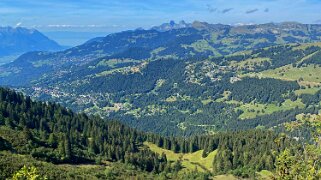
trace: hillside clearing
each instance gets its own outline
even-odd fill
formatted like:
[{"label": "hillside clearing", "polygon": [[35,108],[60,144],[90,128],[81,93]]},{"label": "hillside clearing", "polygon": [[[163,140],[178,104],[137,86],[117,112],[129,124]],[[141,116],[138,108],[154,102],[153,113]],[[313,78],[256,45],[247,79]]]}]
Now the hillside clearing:
[{"label": "hillside clearing", "polygon": [[235,109],[240,110],[244,111],[243,112],[239,117],[241,119],[249,119],[254,118],[257,116],[271,114],[278,111],[283,111],[293,109],[297,107],[300,108],[304,108],[304,104],[302,103],[300,99],[299,99],[296,101],[292,101],[288,99],[286,101],[281,104],[281,106],[277,106],[276,104],[265,104],[253,103],[249,103],[243,104],[237,108]]},{"label": "hillside clearing", "polygon": [[298,81],[299,84],[305,86],[317,86],[321,84],[321,79],[320,75],[321,71],[321,67],[311,65],[304,67],[294,67],[291,65],[287,65],[282,67],[270,70],[263,71],[258,73],[251,73],[243,75],[244,76],[256,77],[263,78],[272,78],[289,81]]},{"label": "hillside clearing", "polygon": [[212,171],[212,165],[214,158],[217,153],[217,150],[216,150],[212,152],[205,158],[202,157],[203,150],[200,150],[193,153],[185,153],[187,154],[181,153],[175,153],[172,151],[160,148],[154,144],[145,141],[144,145],[146,145],[150,150],[159,154],[165,153],[166,156],[169,161],[176,161],[180,159],[183,159],[182,164],[184,167],[183,171],[192,171],[196,169],[201,172],[210,171]]}]

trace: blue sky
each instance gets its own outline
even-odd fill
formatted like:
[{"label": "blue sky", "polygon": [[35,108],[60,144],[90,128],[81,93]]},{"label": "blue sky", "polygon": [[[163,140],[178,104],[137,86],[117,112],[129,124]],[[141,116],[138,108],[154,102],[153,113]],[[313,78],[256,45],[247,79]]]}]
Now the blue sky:
[{"label": "blue sky", "polygon": [[130,29],[134,29],[138,27],[148,28],[172,20],[178,21],[183,20],[190,22],[197,20],[212,23],[234,24],[241,23],[266,23],[271,22],[294,21],[305,23],[321,23],[321,0],[111,0],[10,0],[0,0],[0,26],[21,26],[38,29],[44,32],[53,31],[94,32],[113,32]]}]

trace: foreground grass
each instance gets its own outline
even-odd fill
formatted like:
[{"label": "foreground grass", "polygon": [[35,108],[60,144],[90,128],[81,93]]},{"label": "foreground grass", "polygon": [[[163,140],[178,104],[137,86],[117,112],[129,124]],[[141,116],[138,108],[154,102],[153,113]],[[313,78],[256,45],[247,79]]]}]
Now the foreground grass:
[{"label": "foreground grass", "polygon": [[257,172],[257,174],[259,177],[259,179],[264,180],[272,180],[274,176],[275,175],[271,172],[266,170],[261,170],[263,171]]},{"label": "foreground grass", "polygon": [[239,178],[234,177],[236,176],[230,175],[219,175],[217,176],[216,176],[212,179],[217,180],[238,180]]},{"label": "foreground grass", "polygon": [[[103,165],[87,164],[61,164],[59,165],[41,161],[38,160],[29,155],[25,155],[15,154],[10,152],[4,151],[0,151],[0,179],[9,179],[19,170],[25,165],[27,167],[34,167],[37,169],[37,173],[41,178],[50,180],[63,179],[73,180],[74,179],[80,180],[84,179],[93,180],[106,179],[121,180],[125,179],[146,180],[158,179],[162,180],[167,178],[162,174],[157,174],[145,172],[138,169],[131,165],[118,162],[103,162]],[[173,176],[174,179],[177,179],[176,176]]]},{"label": "foreground grass", "polygon": [[48,179],[99,179],[99,177],[107,177],[108,173],[105,166],[91,165],[57,165],[50,163],[39,161],[28,155],[12,154],[14,153],[2,151],[0,154],[0,179],[5,179],[12,176],[18,170],[25,165],[28,167],[35,166],[38,170],[38,172],[41,177],[45,177]]}]

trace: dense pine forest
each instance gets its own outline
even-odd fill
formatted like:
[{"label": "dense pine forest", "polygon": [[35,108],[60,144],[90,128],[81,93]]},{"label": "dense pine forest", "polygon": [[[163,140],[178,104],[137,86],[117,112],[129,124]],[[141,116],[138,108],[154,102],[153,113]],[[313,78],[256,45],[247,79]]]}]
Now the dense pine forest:
[{"label": "dense pine forest", "polygon": [[[5,148],[14,152],[24,154],[30,154],[34,157],[42,160],[57,163],[90,163],[95,162],[96,158],[104,156],[105,160],[114,161],[127,161],[136,164],[146,171],[162,171],[160,164],[166,163],[166,158],[159,158],[158,155],[147,150],[139,150],[139,146],[144,142],[146,136],[134,130],[124,126],[116,122],[106,122],[97,117],[89,117],[84,114],[76,114],[56,104],[37,102],[32,101],[29,97],[25,98],[22,94],[18,94],[12,91],[0,89],[1,112],[0,119],[2,139],[4,143],[9,141]],[[144,158],[145,163],[139,161]]]}]

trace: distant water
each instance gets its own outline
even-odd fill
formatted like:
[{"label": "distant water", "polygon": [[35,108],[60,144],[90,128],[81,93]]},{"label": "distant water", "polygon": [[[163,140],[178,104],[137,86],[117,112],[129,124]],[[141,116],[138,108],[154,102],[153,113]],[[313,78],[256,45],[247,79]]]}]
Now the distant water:
[{"label": "distant water", "polygon": [[64,46],[68,46],[71,47],[75,46],[80,45],[93,38],[100,37],[104,37],[113,32],[81,32],[63,31],[57,31],[43,32],[43,31],[41,32],[50,38],[58,42],[60,44]]},{"label": "distant water", "polygon": [[0,66],[11,62],[13,61],[18,57],[20,56],[18,55],[14,55],[10,56],[6,56],[2,57],[0,55]]}]

